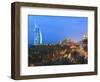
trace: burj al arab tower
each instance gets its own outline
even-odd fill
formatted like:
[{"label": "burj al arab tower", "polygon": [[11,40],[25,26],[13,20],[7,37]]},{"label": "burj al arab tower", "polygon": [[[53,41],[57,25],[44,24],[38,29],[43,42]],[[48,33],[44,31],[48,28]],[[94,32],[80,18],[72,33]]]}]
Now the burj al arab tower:
[{"label": "burj al arab tower", "polygon": [[42,34],[40,30],[35,23],[34,34],[34,45],[38,45],[42,44]]}]

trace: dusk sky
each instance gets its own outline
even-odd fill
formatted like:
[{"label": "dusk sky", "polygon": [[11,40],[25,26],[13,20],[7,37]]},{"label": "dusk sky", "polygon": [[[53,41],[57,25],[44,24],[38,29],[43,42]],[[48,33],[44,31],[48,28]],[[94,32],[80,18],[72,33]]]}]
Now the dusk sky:
[{"label": "dusk sky", "polygon": [[88,18],[86,17],[78,17],[62,16],[45,16],[39,15],[41,16],[37,15],[29,15],[28,18],[28,46],[30,46],[34,44],[34,28],[36,23],[37,26],[40,30],[42,34],[43,44],[54,44],[59,42],[60,41],[65,39],[66,38],[71,38],[72,40],[79,41],[82,39],[83,34],[87,32],[88,24]]}]

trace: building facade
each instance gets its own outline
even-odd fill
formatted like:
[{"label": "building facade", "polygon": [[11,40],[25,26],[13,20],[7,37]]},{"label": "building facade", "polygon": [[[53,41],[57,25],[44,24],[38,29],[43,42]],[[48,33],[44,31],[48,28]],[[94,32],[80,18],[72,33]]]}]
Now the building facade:
[{"label": "building facade", "polygon": [[38,45],[42,44],[42,34],[40,30],[35,23],[34,34],[34,45]]}]

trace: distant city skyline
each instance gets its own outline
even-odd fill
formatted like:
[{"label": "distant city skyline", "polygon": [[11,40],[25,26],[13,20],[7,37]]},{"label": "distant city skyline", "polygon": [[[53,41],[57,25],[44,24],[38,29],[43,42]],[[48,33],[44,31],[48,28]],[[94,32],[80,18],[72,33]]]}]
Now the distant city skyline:
[{"label": "distant city skyline", "polygon": [[40,30],[41,30],[42,38],[42,43],[45,44],[55,44],[62,40],[66,39],[64,38],[69,38],[76,41],[80,41],[81,40],[84,33],[87,33],[88,29],[87,31],[88,27],[88,18],[86,17],[78,17],[62,16],[45,16],[39,15],[41,16],[37,15],[29,15],[28,18],[28,45],[29,47],[33,45],[34,43],[34,33],[35,23]]}]

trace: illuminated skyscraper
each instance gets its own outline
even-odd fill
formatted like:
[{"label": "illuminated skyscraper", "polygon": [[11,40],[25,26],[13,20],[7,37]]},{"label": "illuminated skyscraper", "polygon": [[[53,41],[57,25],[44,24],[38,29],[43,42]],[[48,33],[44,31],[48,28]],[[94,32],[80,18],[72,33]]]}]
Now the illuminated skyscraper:
[{"label": "illuminated skyscraper", "polygon": [[86,33],[85,32],[82,38],[83,40],[88,38],[88,34]]},{"label": "illuminated skyscraper", "polygon": [[40,30],[35,23],[34,34],[34,45],[38,45],[42,44],[42,34]]}]

